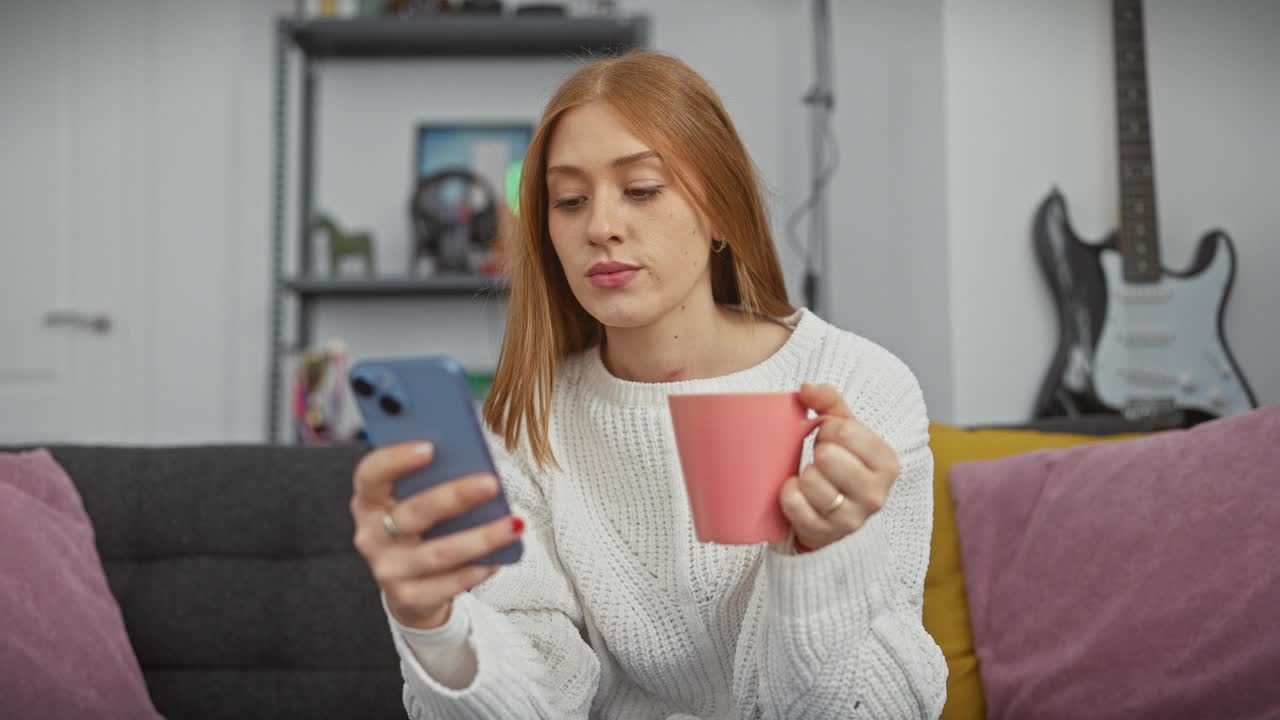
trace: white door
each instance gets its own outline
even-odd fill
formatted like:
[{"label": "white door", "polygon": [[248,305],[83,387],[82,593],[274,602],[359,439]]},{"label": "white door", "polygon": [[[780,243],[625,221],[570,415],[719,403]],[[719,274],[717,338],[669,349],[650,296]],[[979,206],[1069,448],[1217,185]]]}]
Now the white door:
[{"label": "white door", "polygon": [[139,386],[137,310],[140,282],[137,264],[140,187],[136,151],[140,145],[135,117],[136,79],[121,75],[121,53],[129,53],[131,19],[116,3],[7,0],[0,9],[0,443],[124,442],[138,437],[137,413],[130,403]]}]

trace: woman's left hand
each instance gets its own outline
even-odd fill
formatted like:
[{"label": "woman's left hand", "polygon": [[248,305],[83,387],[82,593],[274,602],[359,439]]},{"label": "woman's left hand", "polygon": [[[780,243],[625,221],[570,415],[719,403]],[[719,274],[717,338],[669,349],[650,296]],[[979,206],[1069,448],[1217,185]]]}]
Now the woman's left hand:
[{"label": "woman's left hand", "polygon": [[875,433],[855,418],[837,389],[828,384],[805,384],[801,389],[801,399],[807,407],[826,417],[815,440],[814,462],[804,467],[799,475],[789,478],[783,486],[780,497],[781,509],[792,525],[799,543],[812,551],[830,544],[858,530],[871,516],[882,508],[900,471],[899,460],[895,451]]}]

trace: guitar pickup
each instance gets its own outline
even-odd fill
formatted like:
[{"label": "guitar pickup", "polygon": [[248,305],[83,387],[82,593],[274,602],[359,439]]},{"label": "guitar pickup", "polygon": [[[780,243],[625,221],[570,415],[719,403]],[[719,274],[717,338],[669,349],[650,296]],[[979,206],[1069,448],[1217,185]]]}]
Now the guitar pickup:
[{"label": "guitar pickup", "polygon": [[1132,346],[1162,346],[1172,344],[1175,337],[1173,332],[1156,330],[1129,330],[1119,332],[1118,337],[1122,343]]}]

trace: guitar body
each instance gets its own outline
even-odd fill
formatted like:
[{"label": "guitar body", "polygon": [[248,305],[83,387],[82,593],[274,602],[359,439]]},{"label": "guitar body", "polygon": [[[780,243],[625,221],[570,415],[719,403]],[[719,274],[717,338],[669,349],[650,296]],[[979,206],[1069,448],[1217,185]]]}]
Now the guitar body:
[{"label": "guitar body", "polygon": [[1072,416],[1112,411],[1098,397],[1093,386],[1093,360],[1096,346],[1102,333],[1107,307],[1107,289],[1100,258],[1103,247],[1113,246],[1114,241],[1111,237],[1102,243],[1090,244],[1081,240],[1071,225],[1065,200],[1055,188],[1039,205],[1033,223],[1033,240],[1037,261],[1052,294],[1059,320],[1059,339],[1053,359],[1039,390],[1033,412],[1033,418]]},{"label": "guitar body", "polygon": [[1222,319],[1235,274],[1235,251],[1229,236],[1216,229],[1201,237],[1192,266],[1182,273],[1162,269],[1162,275],[1156,283],[1132,284],[1124,280],[1122,256],[1114,247],[1103,247],[1099,253],[1109,306],[1094,356],[1094,383],[1096,396],[1109,408],[1130,412],[1135,406],[1153,406],[1167,402],[1194,421],[1245,413],[1257,406],[1256,400],[1228,347],[1222,328]]},{"label": "guitar body", "polygon": [[1098,243],[1084,243],[1072,228],[1064,197],[1055,189],[1039,206],[1032,229],[1037,259],[1058,310],[1060,336],[1053,360],[1042,383],[1032,416],[1036,418],[1119,412],[1133,417],[1158,412],[1178,411],[1186,416],[1186,425],[1219,416],[1241,414],[1257,406],[1255,398],[1228,347],[1222,329],[1222,319],[1235,273],[1235,251],[1230,239],[1224,232],[1213,230],[1201,238],[1192,267],[1180,273],[1162,269],[1157,282],[1127,283],[1115,233]]},{"label": "guitar body", "polygon": [[1245,413],[1257,403],[1229,349],[1222,333],[1222,318],[1235,273],[1235,250],[1227,234],[1217,229],[1201,238],[1192,267],[1183,272],[1168,271],[1161,262],[1151,137],[1142,0],[1111,0],[1117,121],[1120,198],[1118,229],[1101,243],[1083,243],[1071,227],[1064,199],[1056,189],[1040,204],[1032,227],[1037,258],[1059,311],[1060,341],[1033,408],[1033,418],[1119,412],[1131,420],[1158,418],[1186,426],[1210,418]]}]

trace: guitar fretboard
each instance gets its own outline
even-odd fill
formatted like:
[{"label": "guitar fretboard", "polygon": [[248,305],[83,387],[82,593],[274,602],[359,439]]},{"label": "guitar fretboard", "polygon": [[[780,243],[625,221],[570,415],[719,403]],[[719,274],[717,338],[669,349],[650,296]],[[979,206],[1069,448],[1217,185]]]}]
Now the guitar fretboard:
[{"label": "guitar fretboard", "polygon": [[1154,181],[1154,170],[1150,131],[1149,99],[1145,55],[1143,9],[1141,0],[1112,0],[1115,84],[1118,124],[1117,128],[1121,206],[1118,242],[1123,259],[1124,279],[1132,283],[1155,283],[1161,276],[1161,267]]}]

